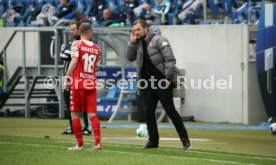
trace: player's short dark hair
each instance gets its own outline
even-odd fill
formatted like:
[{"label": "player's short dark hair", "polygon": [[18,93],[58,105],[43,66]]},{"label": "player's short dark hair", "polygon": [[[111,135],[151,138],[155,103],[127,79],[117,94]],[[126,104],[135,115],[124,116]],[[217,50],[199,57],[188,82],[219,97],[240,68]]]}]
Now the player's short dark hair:
[{"label": "player's short dark hair", "polygon": [[82,23],[80,26],[79,30],[80,36],[82,36],[87,35],[89,31],[93,31],[93,30],[92,26],[88,23]]},{"label": "player's short dark hair", "polygon": [[138,19],[132,24],[135,25],[139,24],[144,28],[148,27],[148,25],[146,21],[142,19]]},{"label": "player's short dark hair", "polygon": [[81,23],[77,21],[74,21],[70,23],[70,25],[74,25],[74,23],[77,27],[78,30],[79,28],[81,24]]}]

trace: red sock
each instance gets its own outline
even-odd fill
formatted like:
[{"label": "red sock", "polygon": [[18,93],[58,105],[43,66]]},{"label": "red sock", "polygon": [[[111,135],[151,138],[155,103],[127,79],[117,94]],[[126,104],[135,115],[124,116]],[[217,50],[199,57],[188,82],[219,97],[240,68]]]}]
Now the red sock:
[{"label": "red sock", "polygon": [[95,141],[95,145],[98,145],[100,142],[101,137],[100,132],[100,123],[97,116],[94,116],[90,118],[91,123],[93,132],[94,134]]},{"label": "red sock", "polygon": [[73,119],[72,122],[73,130],[78,143],[79,148],[80,147],[83,146],[83,140],[82,129],[80,119]]}]

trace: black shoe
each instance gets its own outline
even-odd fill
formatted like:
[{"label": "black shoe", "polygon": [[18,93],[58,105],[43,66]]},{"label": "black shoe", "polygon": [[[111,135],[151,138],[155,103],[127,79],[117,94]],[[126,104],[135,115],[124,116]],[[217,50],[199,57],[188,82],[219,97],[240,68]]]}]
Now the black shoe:
[{"label": "black shoe", "polygon": [[189,139],[183,139],[182,141],[184,150],[188,150],[192,148],[192,145]]},{"label": "black shoe", "polygon": [[158,142],[147,142],[147,143],[144,147],[144,149],[147,149],[158,148]]},{"label": "black shoe", "polygon": [[91,135],[91,131],[87,128],[84,127],[82,133],[84,135]]},{"label": "black shoe", "polygon": [[69,135],[74,134],[72,130],[71,131],[71,127],[68,127],[68,128],[60,134],[65,135]]}]

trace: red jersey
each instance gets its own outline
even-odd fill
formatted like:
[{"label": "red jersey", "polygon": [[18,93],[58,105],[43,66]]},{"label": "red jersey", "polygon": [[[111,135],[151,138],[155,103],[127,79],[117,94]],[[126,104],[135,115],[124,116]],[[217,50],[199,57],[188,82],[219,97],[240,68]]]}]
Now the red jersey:
[{"label": "red jersey", "polygon": [[71,46],[71,57],[78,57],[78,62],[72,74],[73,81],[72,86],[73,88],[78,89],[95,90],[96,88],[96,72],[95,70],[97,66],[97,64],[100,60],[101,51],[98,45],[90,41],[84,40],[74,40]]}]

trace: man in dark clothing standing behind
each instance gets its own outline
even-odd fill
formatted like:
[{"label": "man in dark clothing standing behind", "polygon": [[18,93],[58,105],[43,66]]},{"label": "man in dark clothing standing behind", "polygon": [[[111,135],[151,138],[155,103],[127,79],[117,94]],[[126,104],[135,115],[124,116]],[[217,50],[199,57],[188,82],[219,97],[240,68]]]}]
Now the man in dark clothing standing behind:
[{"label": "man in dark clothing standing behind", "polygon": [[[139,19],[134,22],[132,32],[130,38],[131,40],[128,45],[127,56],[128,60],[132,61],[137,60],[138,94],[140,94],[143,102],[147,126],[149,134],[149,139],[144,148],[148,149],[151,148],[159,148],[159,136],[155,114],[158,101],[160,101],[164,109],[176,128],[181,141],[185,150],[190,149],[192,146],[189,139],[187,131],[178,112],[176,111],[173,100],[173,88],[177,86],[177,77],[182,75],[175,65],[176,61],[169,42],[164,36],[161,36],[161,32],[159,28],[154,26],[148,28],[147,23],[143,20]],[[140,83],[143,78],[143,85]]]},{"label": "man in dark clothing standing behind", "polygon": [[[70,52],[71,45],[74,40],[80,40],[79,31],[80,23],[75,21],[70,24],[70,34],[72,38],[65,47],[62,48],[60,57],[65,61],[64,64],[64,74],[66,74],[68,68],[71,60],[71,50]],[[68,108],[68,112],[69,122],[70,126],[61,134],[67,135],[68,134],[74,134],[73,132],[71,115],[70,114],[69,110],[70,100],[70,90],[64,90],[64,99],[65,103]],[[90,135],[91,133],[92,132],[88,129],[89,127],[87,113],[83,113],[83,118],[85,127],[83,129],[83,135]]]}]

